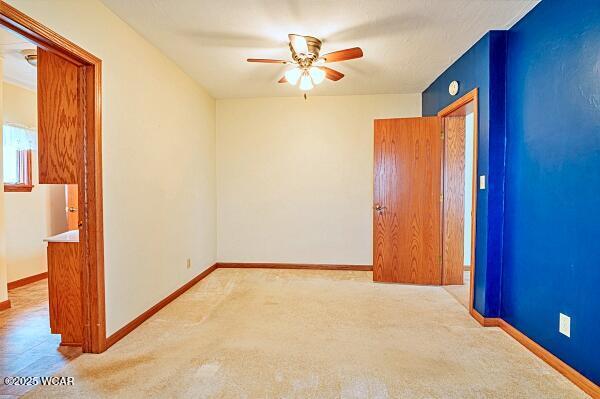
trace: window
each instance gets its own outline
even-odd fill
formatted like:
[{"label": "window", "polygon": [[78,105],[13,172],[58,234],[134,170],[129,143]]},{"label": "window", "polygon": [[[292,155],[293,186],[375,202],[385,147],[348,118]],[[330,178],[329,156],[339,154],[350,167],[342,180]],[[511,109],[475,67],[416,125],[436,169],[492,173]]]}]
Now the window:
[{"label": "window", "polygon": [[2,142],[3,146],[3,179],[5,192],[29,192],[33,189],[32,176],[32,151],[35,147],[36,143],[36,132],[22,127],[7,124],[3,126],[3,138]]}]

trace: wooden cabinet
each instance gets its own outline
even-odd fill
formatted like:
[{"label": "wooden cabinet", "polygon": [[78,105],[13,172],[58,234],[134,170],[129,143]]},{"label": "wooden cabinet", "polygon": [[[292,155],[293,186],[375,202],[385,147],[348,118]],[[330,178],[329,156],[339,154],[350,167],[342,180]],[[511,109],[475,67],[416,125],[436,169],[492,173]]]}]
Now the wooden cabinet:
[{"label": "wooden cabinet", "polygon": [[79,251],[79,242],[48,242],[47,252],[50,326],[52,334],[61,334],[61,345],[74,346],[81,346],[83,339],[83,325],[82,310],[80,256]]},{"label": "wooden cabinet", "polygon": [[81,115],[82,100],[79,92],[82,79],[81,70],[78,66],[51,52],[38,48],[37,84],[38,98],[38,140],[39,184],[77,184],[79,180],[83,138],[83,127]]}]

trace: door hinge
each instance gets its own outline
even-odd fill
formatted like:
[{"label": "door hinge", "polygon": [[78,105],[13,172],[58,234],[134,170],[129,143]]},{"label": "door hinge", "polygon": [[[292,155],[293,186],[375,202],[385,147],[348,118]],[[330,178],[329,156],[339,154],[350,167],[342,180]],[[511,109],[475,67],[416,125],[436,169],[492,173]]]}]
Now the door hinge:
[{"label": "door hinge", "polygon": [[443,260],[442,255],[439,255],[439,264],[442,265],[443,264]]},{"label": "door hinge", "polygon": [[440,196],[440,202],[443,202],[444,200],[444,196],[442,193]]},{"label": "door hinge", "polygon": [[440,134],[441,140],[444,140],[445,137],[444,130],[442,129]]}]

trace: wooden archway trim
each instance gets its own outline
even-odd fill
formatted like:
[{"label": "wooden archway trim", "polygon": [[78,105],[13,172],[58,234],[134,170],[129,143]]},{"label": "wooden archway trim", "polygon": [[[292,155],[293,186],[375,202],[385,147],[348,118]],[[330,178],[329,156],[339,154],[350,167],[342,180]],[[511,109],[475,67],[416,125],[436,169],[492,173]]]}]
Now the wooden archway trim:
[{"label": "wooden archway trim", "polygon": [[104,265],[103,222],[101,118],[101,81],[102,63],[100,59],[5,2],[0,0],[0,23],[15,33],[24,37],[45,50],[50,51],[65,58],[82,68],[81,78],[83,82],[80,94],[85,100],[81,110],[84,123],[84,134],[79,199],[80,212],[82,224],[80,228],[80,244],[82,260],[82,294],[84,327],[82,348],[84,352],[99,353],[106,349],[106,339]]}]

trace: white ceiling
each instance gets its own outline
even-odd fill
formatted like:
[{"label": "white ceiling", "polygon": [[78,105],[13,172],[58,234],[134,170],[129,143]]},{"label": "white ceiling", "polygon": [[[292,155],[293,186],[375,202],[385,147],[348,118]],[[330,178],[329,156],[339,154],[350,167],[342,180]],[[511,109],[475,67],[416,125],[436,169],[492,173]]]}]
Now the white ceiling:
[{"label": "white ceiling", "polygon": [[35,91],[37,86],[37,70],[26,61],[21,51],[27,49],[36,49],[36,46],[22,38],[9,31],[4,28],[0,28],[0,54],[2,54],[4,71],[2,78],[4,80],[24,87]]},{"label": "white ceiling", "polygon": [[277,82],[287,67],[275,64],[248,64],[246,58],[266,58],[289,59],[286,34],[293,33],[315,36],[324,40],[322,53],[358,46],[364,50],[365,58],[330,65],[347,75],[337,83],[327,81],[312,91],[312,95],[335,95],[421,92],[447,67],[489,30],[509,28],[536,4],[538,0],[263,0],[102,0],[108,7],[172,59],[216,98],[279,96],[299,95],[299,89]]}]

